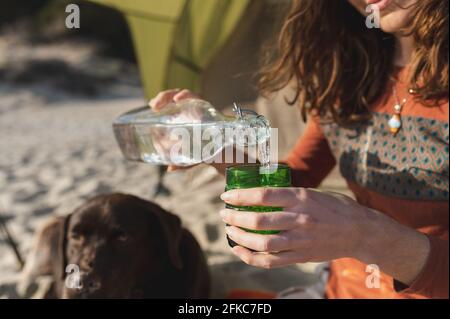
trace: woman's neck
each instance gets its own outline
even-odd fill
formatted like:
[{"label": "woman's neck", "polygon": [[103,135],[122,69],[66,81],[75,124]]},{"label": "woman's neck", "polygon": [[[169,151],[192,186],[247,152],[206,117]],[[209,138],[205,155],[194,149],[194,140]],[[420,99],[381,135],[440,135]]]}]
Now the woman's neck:
[{"label": "woman's neck", "polygon": [[395,53],[394,64],[397,66],[403,67],[409,64],[410,61],[414,50],[414,40],[412,36],[397,36],[396,39],[396,49]]}]

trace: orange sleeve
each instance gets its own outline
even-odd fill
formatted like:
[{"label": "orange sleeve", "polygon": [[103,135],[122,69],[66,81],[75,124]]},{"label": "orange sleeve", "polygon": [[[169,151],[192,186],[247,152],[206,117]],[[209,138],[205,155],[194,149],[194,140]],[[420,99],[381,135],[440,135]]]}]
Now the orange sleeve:
[{"label": "orange sleeve", "polygon": [[318,118],[310,118],[304,133],[299,139],[294,147],[283,162],[287,164],[292,170],[292,185],[298,187],[309,187],[313,188],[318,186],[322,181],[330,172],[336,164],[336,162],[329,147],[328,142],[322,131]]},{"label": "orange sleeve", "polygon": [[397,292],[417,294],[430,298],[441,299],[449,299],[449,254],[448,231],[445,239],[428,235],[430,242],[430,252],[425,267],[419,275],[409,287],[402,284],[394,280],[394,287]]}]

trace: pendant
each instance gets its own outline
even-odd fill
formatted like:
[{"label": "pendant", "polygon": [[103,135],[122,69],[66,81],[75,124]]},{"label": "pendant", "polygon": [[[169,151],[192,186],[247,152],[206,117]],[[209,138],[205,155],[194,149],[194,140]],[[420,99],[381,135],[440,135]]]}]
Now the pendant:
[{"label": "pendant", "polygon": [[394,114],[389,121],[388,124],[389,125],[391,134],[395,136],[400,130],[402,126],[401,115],[399,114]]}]

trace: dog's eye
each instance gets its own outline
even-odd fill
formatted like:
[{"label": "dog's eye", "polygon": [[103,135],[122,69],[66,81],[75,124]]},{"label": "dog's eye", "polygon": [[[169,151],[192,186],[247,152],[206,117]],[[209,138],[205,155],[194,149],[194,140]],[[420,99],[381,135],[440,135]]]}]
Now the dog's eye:
[{"label": "dog's eye", "polygon": [[71,239],[76,240],[81,240],[83,236],[80,232],[74,231],[72,231],[70,235]]},{"label": "dog's eye", "polygon": [[129,238],[125,231],[121,230],[117,230],[113,232],[113,238],[118,241],[123,242],[129,241],[128,240]]}]

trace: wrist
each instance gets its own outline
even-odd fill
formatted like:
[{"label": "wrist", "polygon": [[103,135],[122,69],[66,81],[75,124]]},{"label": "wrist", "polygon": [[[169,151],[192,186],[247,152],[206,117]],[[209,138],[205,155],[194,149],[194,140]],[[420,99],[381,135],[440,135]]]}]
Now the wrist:
[{"label": "wrist", "polygon": [[361,242],[357,251],[355,258],[366,264],[375,264],[385,273],[403,283],[408,285],[412,283],[425,266],[430,250],[430,242],[426,235],[406,226],[402,225],[394,220],[383,214],[368,208],[366,221],[362,226],[362,231]]},{"label": "wrist", "polygon": [[364,208],[362,216],[364,217],[360,219],[357,227],[359,234],[357,246],[354,253],[352,257],[358,260],[367,264],[373,264],[377,258],[378,254],[379,248],[380,247],[384,246],[383,242],[383,238],[378,238],[381,232],[377,231],[380,227],[380,222],[378,216],[378,212],[372,210],[368,208]]}]

